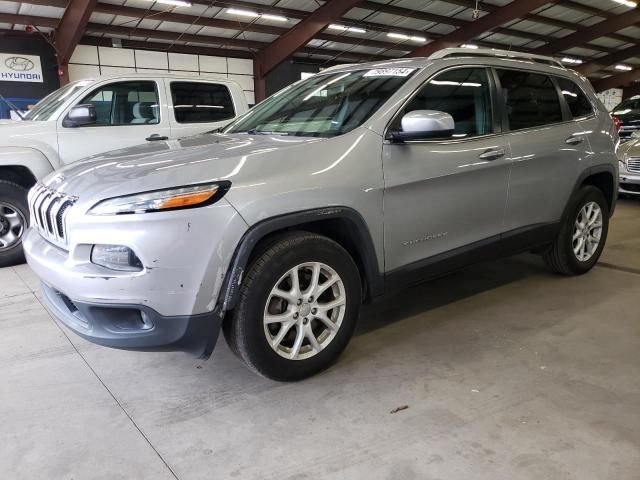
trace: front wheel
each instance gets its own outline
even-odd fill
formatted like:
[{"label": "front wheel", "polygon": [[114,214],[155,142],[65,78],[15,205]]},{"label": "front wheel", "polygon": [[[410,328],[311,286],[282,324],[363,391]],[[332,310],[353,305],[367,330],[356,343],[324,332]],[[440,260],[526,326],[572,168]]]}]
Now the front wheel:
[{"label": "front wheel", "polygon": [[239,303],[232,316],[224,324],[225,337],[231,348],[251,369],[268,378],[285,381],[301,380],[326,368],[333,363],[344,349],[353,333],[361,302],[361,287],[358,269],[350,255],[337,243],[323,236],[304,232],[292,232],[277,238],[253,261],[242,284]]},{"label": "front wheel", "polygon": [[27,227],[29,218],[27,202],[27,190],[19,185],[8,181],[0,180],[0,267],[3,267],[24,262],[24,257],[22,247],[22,237]]},{"label": "front wheel", "polygon": [[608,232],[609,218],[609,209],[608,204],[602,192],[594,186],[585,186],[580,189],[570,205],[568,214],[554,243],[544,256],[546,263],[552,270],[565,275],[579,275],[587,272],[596,264],[604,248]]}]

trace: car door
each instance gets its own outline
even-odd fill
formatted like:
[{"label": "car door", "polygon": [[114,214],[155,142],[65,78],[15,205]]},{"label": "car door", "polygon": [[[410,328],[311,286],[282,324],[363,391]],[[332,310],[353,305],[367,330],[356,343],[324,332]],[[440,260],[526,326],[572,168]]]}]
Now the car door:
[{"label": "car door", "polygon": [[168,93],[172,101],[171,127],[173,139],[194,135],[213,130],[226,125],[236,117],[236,110],[231,93],[227,85],[220,83],[185,80],[173,80],[167,79]]},{"label": "car door", "polygon": [[160,140],[170,137],[170,124],[162,107],[166,103],[156,81],[148,80],[123,80],[113,81],[97,86],[73,105],[90,104],[96,108],[97,118],[94,123],[76,127],[63,127],[63,120],[68,112],[62,115],[58,123],[58,140],[60,156],[64,163],[70,163],[85,157],[144,143],[149,139]]},{"label": "car door", "polygon": [[482,241],[494,238],[502,232],[510,162],[506,153],[506,144],[495,118],[492,96],[492,80],[487,69],[480,67],[457,67],[438,74],[424,84],[401,110],[392,122],[390,128],[399,129],[401,116],[415,110],[436,110],[451,114],[455,122],[455,129],[452,136],[433,140],[398,143],[385,142],[383,149],[383,163],[385,184],[384,203],[385,233],[385,256],[387,272],[400,271],[406,267],[412,269],[433,260],[439,254],[461,252],[467,247]]},{"label": "car door", "polygon": [[587,161],[589,147],[586,132],[582,130],[579,123],[572,121],[571,114],[561,100],[561,95],[556,83],[550,75],[531,71],[514,69],[496,69],[498,86],[503,107],[506,134],[513,163],[509,184],[509,194],[505,216],[505,230],[510,231],[552,224],[559,220],[567,200],[574,187],[582,162]]}]

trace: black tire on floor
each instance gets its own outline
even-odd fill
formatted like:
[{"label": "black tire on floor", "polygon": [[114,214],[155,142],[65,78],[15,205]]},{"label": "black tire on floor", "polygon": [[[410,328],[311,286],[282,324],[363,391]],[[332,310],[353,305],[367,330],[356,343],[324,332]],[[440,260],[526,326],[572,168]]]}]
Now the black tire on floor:
[{"label": "black tire on floor", "polygon": [[[26,222],[23,228],[23,232],[27,228],[29,220],[29,213],[27,201],[27,196],[28,190],[17,184],[4,180],[0,180],[0,205],[5,204],[15,211],[19,211]],[[21,240],[10,247],[5,249],[0,248],[0,267],[10,266],[24,262],[24,257]],[[4,211],[0,211],[1,216]],[[0,225],[0,230],[3,228]]]},{"label": "black tire on floor", "polygon": [[[251,263],[241,286],[239,302],[232,314],[224,321],[223,332],[231,350],[251,369],[262,376],[279,381],[297,381],[313,375],[325,369],[335,361],[346,347],[353,333],[361,304],[362,290],[358,269],[353,259],[345,249],[329,238],[309,232],[288,232],[270,240],[267,248],[262,250]],[[346,297],[343,320],[333,339],[320,351],[310,358],[293,360],[285,358],[276,352],[269,344],[263,321],[266,306],[271,292],[281,277],[294,267],[309,262],[320,262],[332,268],[340,276]],[[299,328],[295,325],[291,330]]]},{"label": "black tire on floor", "polygon": [[[607,238],[609,222],[609,206],[601,190],[593,186],[586,185],[582,187],[572,199],[559,233],[551,248],[542,256],[549,268],[558,273],[565,275],[580,275],[589,271],[597,262],[603,250]],[[590,202],[595,202],[600,207],[602,214],[602,230],[600,242],[592,257],[585,261],[579,260],[573,249],[573,236],[575,223],[582,208]]]}]

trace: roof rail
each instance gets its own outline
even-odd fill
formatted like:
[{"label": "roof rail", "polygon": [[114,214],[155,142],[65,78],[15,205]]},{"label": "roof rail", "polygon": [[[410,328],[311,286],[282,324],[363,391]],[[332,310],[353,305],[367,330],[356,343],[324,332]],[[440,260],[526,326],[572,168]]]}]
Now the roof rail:
[{"label": "roof rail", "polygon": [[522,52],[497,49],[482,48],[474,49],[462,47],[460,48],[448,48],[442,49],[430,55],[428,59],[440,59],[449,57],[462,56],[502,57],[525,60],[566,68],[559,60],[553,57]]}]

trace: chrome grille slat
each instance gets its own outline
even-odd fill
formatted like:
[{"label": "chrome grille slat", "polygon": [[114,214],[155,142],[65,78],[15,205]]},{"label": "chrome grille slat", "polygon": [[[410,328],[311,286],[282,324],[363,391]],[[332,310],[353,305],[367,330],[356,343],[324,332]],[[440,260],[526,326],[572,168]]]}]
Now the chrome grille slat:
[{"label": "chrome grille slat", "polygon": [[640,174],[640,157],[632,157],[627,159],[627,167],[628,171],[632,173],[636,173]]},{"label": "chrome grille slat", "polygon": [[46,187],[41,184],[36,184],[30,191],[28,196],[29,210],[32,220],[31,225],[38,229],[41,235],[54,244],[63,248],[67,248],[66,226],[65,224],[67,216],[71,208],[77,199],[64,193],[55,191]]}]

